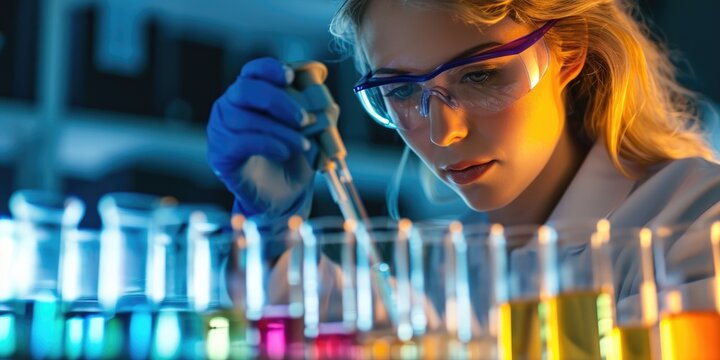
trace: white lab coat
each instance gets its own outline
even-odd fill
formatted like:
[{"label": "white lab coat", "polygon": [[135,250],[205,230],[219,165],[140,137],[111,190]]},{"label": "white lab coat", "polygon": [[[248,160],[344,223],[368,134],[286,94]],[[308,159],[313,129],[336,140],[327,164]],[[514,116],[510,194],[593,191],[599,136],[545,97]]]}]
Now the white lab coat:
[{"label": "white lab coat", "polygon": [[[559,221],[606,218],[610,221],[612,228],[648,227],[654,229],[663,226],[686,223],[704,223],[714,220],[720,220],[720,164],[699,158],[689,158],[667,162],[652,167],[644,177],[634,181],[623,176],[616,170],[602,145],[596,144],[590,151],[578,172],[549,218],[550,222]],[[638,294],[640,282],[640,264],[637,257],[615,252],[612,266],[626,270],[616,272],[614,283],[618,300]],[[681,238],[669,248],[666,256],[674,261],[682,261],[690,263],[699,256],[707,256],[709,239]]]},{"label": "white lab coat", "polygon": [[[607,218],[613,228],[646,227],[656,227],[669,224],[706,221],[720,218],[720,164],[699,158],[690,158],[666,162],[652,167],[646,175],[636,180],[626,178],[614,167],[603,145],[597,143],[591,150],[559,202],[549,217],[548,222],[565,221],[578,221]],[[638,294],[640,281],[639,264],[635,257],[617,253],[612,265],[626,270],[618,271],[614,281],[617,300]],[[338,309],[333,310],[334,305],[341,306],[340,286],[329,286],[333,282],[340,282],[341,276],[338,267],[324,259],[322,281],[326,290],[319,301],[324,307],[319,311],[337,313]],[[703,248],[694,242],[698,240],[681,238],[669,249],[669,257],[692,262],[693,256],[700,256]],[[283,284],[289,257],[285,253],[274,267],[271,283]],[[287,297],[286,289],[281,286],[274,290],[270,297],[277,300]],[[477,308],[484,308],[489,300],[480,295],[483,304]],[[577,256],[589,258],[589,251],[584,251]],[[470,265],[480,270],[481,264]],[[433,321],[439,321],[436,315],[432,315]],[[483,292],[472,291],[476,295]],[[701,288],[706,289],[706,282]]]}]

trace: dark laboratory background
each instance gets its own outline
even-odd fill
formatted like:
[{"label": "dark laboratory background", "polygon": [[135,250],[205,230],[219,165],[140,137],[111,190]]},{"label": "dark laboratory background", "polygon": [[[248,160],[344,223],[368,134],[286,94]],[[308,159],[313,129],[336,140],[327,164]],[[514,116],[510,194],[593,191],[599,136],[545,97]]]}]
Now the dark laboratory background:
[{"label": "dark laboratory background", "polygon": [[[81,196],[89,207],[83,226],[99,226],[95,203],[102,194],[117,191],[130,191],[172,196],[182,202],[216,203],[230,210],[232,198],[211,172],[205,161],[205,126],[212,103],[234,79],[244,62],[257,57],[272,56],[288,61],[315,59],[323,61],[331,71],[327,84],[342,110],[338,126],[349,150],[348,161],[362,197],[371,215],[386,215],[385,190],[401,156],[402,142],[395,134],[371,122],[359,106],[350,88],[358,78],[351,61],[331,51],[327,26],[340,0],[1,0],[0,5],[0,215],[8,214],[7,201],[13,190],[28,188],[52,189]],[[642,0],[638,5],[656,31],[671,49],[685,85],[705,95],[704,107],[711,110],[720,99],[720,68],[716,64],[720,54],[717,44],[717,15],[720,11],[720,2],[705,0]],[[400,193],[400,214],[418,219],[466,210],[458,200],[434,204],[419,196],[416,167],[412,163],[401,182],[406,189]],[[321,180],[317,181],[312,216],[339,214]],[[710,130],[716,129],[717,115],[705,110],[705,120]],[[711,136],[718,145],[720,136],[716,130]]]}]

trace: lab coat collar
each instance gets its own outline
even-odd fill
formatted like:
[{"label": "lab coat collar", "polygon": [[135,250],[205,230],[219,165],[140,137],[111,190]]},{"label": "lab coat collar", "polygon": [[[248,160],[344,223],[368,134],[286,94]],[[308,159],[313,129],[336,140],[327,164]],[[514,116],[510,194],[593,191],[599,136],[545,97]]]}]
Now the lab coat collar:
[{"label": "lab coat collar", "polygon": [[596,142],[587,155],[580,168],[558,203],[549,217],[548,222],[593,220],[609,217],[615,209],[623,203],[633,189],[635,181],[624,176],[615,168],[602,142]]}]

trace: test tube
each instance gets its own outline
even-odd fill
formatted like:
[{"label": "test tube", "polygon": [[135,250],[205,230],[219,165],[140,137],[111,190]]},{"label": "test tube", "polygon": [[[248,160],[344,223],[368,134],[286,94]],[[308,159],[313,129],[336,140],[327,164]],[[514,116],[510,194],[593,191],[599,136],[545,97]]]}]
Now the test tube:
[{"label": "test tube", "polygon": [[614,327],[612,331],[612,350],[608,357],[615,359],[659,359],[660,355],[655,348],[657,336],[655,329],[657,322],[657,293],[653,268],[652,233],[649,228],[626,228],[624,229],[612,229],[608,232],[602,232],[593,237],[592,245],[596,252],[600,251],[603,258],[598,260],[605,263],[600,267],[606,272],[598,277],[597,282],[612,289],[613,298],[616,299]]},{"label": "test tube", "polygon": [[409,293],[410,297],[398,295],[398,299],[405,299],[409,304],[398,308],[403,320],[398,322],[399,326],[407,326],[408,320],[412,330],[413,339],[419,344],[419,357],[424,359],[443,358],[448,357],[451,336],[448,332],[446,317],[446,293],[445,288],[447,276],[443,276],[445,267],[455,267],[450,263],[446,263],[449,248],[446,240],[450,223],[446,221],[435,221],[420,223],[411,223],[401,219],[399,226],[401,232],[408,235],[399,237],[396,248],[403,253],[407,242],[407,259],[409,271],[406,275],[404,271],[398,273],[398,292]]},{"label": "test tube", "polygon": [[[302,266],[302,244],[296,219],[288,224],[289,231],[276,236],[261,236],[256,224],[250,220],[244,220],[242,224],[242,231],[237,234],[234,242],[233,267],[234,278],[231,282],[233,298],[236,307],[242,308],[248,321],[248,338],[257,356],[267,359],[303,358],[305,352],[303,327]],[[276,247],[287,249],[279,258],[271,258],[266,255],[272,252],[268,250]],[[236,217],[233,222],[238,222]]]},{"label": "test tube", "polygon": [[15,271],[16,244],[15,223],[12,219],[6,218],[0,218],[0,273],[7,274],[6,278],[0,281],[0,311],[12,310],[11,301],[15,298],[16,294]]},{"label": "test tube", "polygon": [[653,233],[657,282],[659,292],[660,332],[662,359],[701,359],[720,358],[720,349],[717,342],[720,337],[720,290],[718,286],[720,270],[720,221],[713,220],[694,224],[681,224],[657,227]]},{"label": "test tube", "polygon": [[490,243],[491,249],[493,308],[491,315],[496,317],[497,351],[501,359],[542,359],[545,353],[542,335],[544,331],[541,319],[544,314],[544,307],[540,300],[541,280],[539,245],[540,234],[547,235],[547,229],[534,225],[516,225],[505,228],[498,224],[493,224],[490,229]]},{"label": "test tube", "polygon": [[454,335],[450,350],[451,358],[497,358],[497,338],[493,315],[491,307],[493,295],[491,272],[491,248],[490,244],[491,226],[484,224],[467,225],[463,227],[459,222],[452,222],[449,228],[454,250],[455,274],[454,280],[455,296],[457,304],[455,328],[448,327]]},{"label": "test tube", "polygon": [[355,232],[356,236],[355,243],[356,265],[357,326],[358,334],[357,341],[361,349],[360,356],[364,358],[386,359],[403,358],[415,358],[420,356],[421,347],[413,327],[413,312],[415,305],[414,291],[411,282],[413,266],[411,255],[410,235],[412,230],[412,223],[408,220],[403,219],[398,222],[388,218],[376,218],[365,222],[357,222]]},{"label": "test tube", "polygon": [[15,223],[12,219],[4,218],[0,218],[0,274],[5,274],[3,279],[0,282],[0,358],[9,358],[16,352],[14,301],[16,294],[16,269],[15,260],[17,256],[16,249]]},{"label": "test tube", "polygon": [[[231,300],[227,283],[230,257],[234,238],[229,215],[223,210],[207,210],[205,211],[195,211],[190,218],[188,239],[195,244],[195,268],[193,285],[195,296],[195,310],[203,315],[205,342],[205,351],[207,359],[250,358],[253,354],[248,337],[247,322],[243,313],[239,308],[235,308]],[[241,230],[243,218],[240,214],[233,218],[233,228]]]},{"label": "test tube", "polygon": [[171,359],[204,357],[206,353],[204,345],[204,325],[198,307],[208,307],[210,290],[207,286],[211,276],[207,275],[210,270],[209,244],[198,232],[209,226],[220,226],[208,222],[208,218],[221,210],[211,205],[181,205],[179,206],[160,206],[153,214],[154,229],[153,244],[155,287],[154,297],[158,307],[153,317],[152,356],[156,358]]},{"label": "test tube", "polygon": [[98,298],[98,284],[100,245],[100,233],[96,230],[83,229],[69,232],[63,243],[61,263],[62,267],[62,297],[64,305],[64,348],[63,357],[69,359],[97,359],[102,357],[104,338],[104,327],[105,317]]},{"label": "test tube", "polygon": [[301,225],[301,236],[303,244],[303,290],[305,314],[305,336],[310,345],[308,357],[315,359],[359,359],[360,355],[357,340],[357,325],[356,250],[355,234],[357,223],[352,220],[345,220],[338,218],[314,219]]},{"label": "test tube", "polygon": [[154,309],[153,256],[152,252],[153,218],[154,212],[162,202],[161,198],[153,195],[134,193],[110,193],[103,196],[98,203],[98,209],[102,220],[103,228],[101,237],[100,274],[100,301],[104,308],[111,315],[105,324],[104,335],[104,355],[113,358],[142,359],[147,358],[151,355],[152,314]]},{"label": "test tube", "polygon": [[32,190],[19,190],[12,195],[10,201],[10,209],[16,224],[17,246],[17,302],[15,306],[15,353],[12,357],[57,358],[62,356],[63,327],[59,281],[61,281],[60,254],[62,243],[69,233],[75,230],[84,214],[84,204],[80,199],[73,197],[66,197],[57,193]]},{"label": "test tube", "polygon": [[611,289],[596,282],[598,275],[602,270],[597,260],[602,257],[595,254],[601,249],[592,247],[593,236],[606,233],[609,226],[607,220],[558,222],[541,228],[538,233],[542,276],[541,289],[541,299],[546,310],[546,321],[547,327],[546,350],[549,359],[579,358],[594,359],[606,359],[611,351],[611,334],[613,326],[613,302]]}]

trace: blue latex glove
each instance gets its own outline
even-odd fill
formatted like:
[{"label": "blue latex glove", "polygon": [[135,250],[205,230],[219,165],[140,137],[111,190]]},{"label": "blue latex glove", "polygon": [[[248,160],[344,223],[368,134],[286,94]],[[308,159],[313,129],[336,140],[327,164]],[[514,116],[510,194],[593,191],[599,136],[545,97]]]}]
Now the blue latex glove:
[{"label": "blue latex glove", "polygon": [[239,212],[255,222],[266,237],[269,232],[276,235],[285,230],[288,218],[296,213],[306,218],[309,214],[312,195],[312,185],[315,172],[311,165],[317,156],[317,148],[302,135],[301,126],[308,116],[287,89],[293,78],[293,72],[277,60],[270,58],[260,58],[247,63],[236,80],[214,104],[207,127],[208,141],[208,161],[217,176],[235,196],[234,212]]}]

